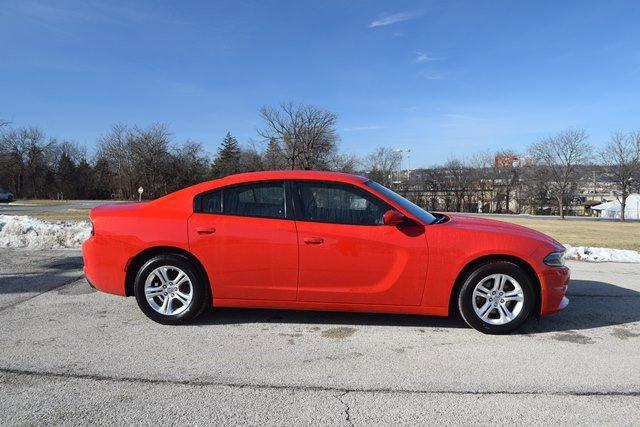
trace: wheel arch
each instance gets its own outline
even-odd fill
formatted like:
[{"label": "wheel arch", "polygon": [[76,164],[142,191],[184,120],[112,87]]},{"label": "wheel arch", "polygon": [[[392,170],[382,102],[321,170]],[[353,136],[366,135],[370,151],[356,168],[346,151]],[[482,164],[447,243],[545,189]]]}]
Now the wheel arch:
[{"label": "wheel arch", "polygon": [[165,254],[174,254],[185,258],[193,264],[205,282],[207,288],[207,292],[211,295],[211,283],[207,273],[203,265],[198,258],[191,253],[181,248],[169,246],[156,246],[145,249],[129,260],[126,267],[125,284],[125,297],[134,296],[134,290],[135,278],[138,271],[146,261],[158,255]]},{"label": "wheel arch", "polygon": [[533,267],[528,262],[521,258],[515,256],[503,254],[493,254],[479,257],[467,263],[457,276],[449,298],[449,315],[457,313],[457,299],[460,291],[466,279],[471,272],[478,267],[484,264],[497,261],[503,261],[512,262],[524,270],[531,280],[533,284],[536,297],[535,302],[534,312],[539,318],[540,314],[541,302],[542,298],[540,281]]}]

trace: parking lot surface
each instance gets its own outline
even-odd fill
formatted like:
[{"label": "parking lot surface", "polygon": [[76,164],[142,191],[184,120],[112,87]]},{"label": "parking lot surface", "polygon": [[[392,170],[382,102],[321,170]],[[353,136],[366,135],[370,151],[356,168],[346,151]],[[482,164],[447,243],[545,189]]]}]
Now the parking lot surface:
[{"label": "parking lot surface", "polygon": [[0,253],[0,424],[224,423],[229,424],[414,424],[418,422],[475,423],[598,423],[631,424],[640,421],[640,266],[636,264],[605,264],[571,263],[573,278],[569,293],[571,303],[565,312],[538,320],[532,319],[518,335],[484,336],[455,319],[415,316],[262,310],[218,309],[206,313],[192,326],[172,327],[152,323],[138,309],[134,300],[94,292],[82,277],[79,251],[32,251],[3,249]]},{"label": "parking lot surface", "polygon": [[21,215],[27,213],[40,212],[45,213],[69,211],[70,210],[80,210],[85,211],[87,210],[108,202],[113,203],[113,202],[101,200],[76,200],[60,202],[58,201],[40,201],[37,203],[27,200],[23,201],[20,200],[12,203],[0,203],[0,215]]}]

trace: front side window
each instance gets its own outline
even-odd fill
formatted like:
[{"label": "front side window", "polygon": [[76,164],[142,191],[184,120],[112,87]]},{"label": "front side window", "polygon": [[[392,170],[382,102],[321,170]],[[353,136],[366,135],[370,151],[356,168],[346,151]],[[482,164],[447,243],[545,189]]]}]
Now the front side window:
[{"label": "front side window", "polygon": [[399,205],[404,209],[408,211],[417,218],[424,222],[426,224],[432,224],[436,222],[436,217],[398,194],[376,182],[372,181],[368,181],[364,184],[372,188]]},{"label": "front side window", "polygon": [[281,182],[267,182],[265,183],[256,183],[223,189],[222,193],[223,197],[222,205],[223,213],[236,215],[281,218],[285,218],[285,207],[284,184]]},{"label": "front side window", "polygon": [[385,203],[364,191],[349,185],[324,182],[299,182],[298,186],[301,203],[301,215],[303,220],[344,224],[365,225],[383,225],[383,216],[388,208]]}]

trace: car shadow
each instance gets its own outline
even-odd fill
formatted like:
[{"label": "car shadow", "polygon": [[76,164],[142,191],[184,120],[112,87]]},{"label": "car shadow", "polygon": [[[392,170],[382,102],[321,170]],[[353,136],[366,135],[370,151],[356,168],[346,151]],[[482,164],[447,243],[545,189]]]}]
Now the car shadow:
[{"label": "car shadow", "polygon": [[[640,321],[640,292],[599,281],[583,280],[571,280],[568,296],[571,301],[568,307],[563,311],[540,319],[532,318],[519,330],[520,334],[532,334],[550,332],[572,331],[627,324]],[[369,313],[259,309],[220,308],[205,312],[194,322],[199,325],[216,324],[287,323],[294,324],[308,324],[415,327],[424,328],[445,328],[456,329],[469,327],[457,315],[446,317]]]},{"label": "car shadow", "polygon": [[0,294],[9,294],[28,293],[35,294],[49,291],[60,287],[82,277],[82,270],[83,264],[82,257],[78,256],[70,256],[40,265],[36,271],[10,274],[0,274]]},{"label": "car shadow", "polygon": [[454,317],[441,317],[414,315],[371,313],[295,310],[261,309],[219,308],[204,313],[194,322],[198,324],[240,324],[263,323],[308,324],[341,325],[382,326],[419,327],[448,328],[463,328],[468,327],[462,320]]},{"label": "car shadow", "polygon": [[542,317],[539,321],[535,320],[529,321],[522,329],[522,333],[555,332],[583,330],[611,326],[619,326],[640,321],[640,292],[605,282],[590,280],[571,280],[567,296],[570,300],[569,306],[561,312],[548,316]]},{"label": "car shadow", "polygon": [[62,259],[56,260],[42,265],[45,268],[57,270],[75,270],[82,269],[84,265],[82,256],[70,256]]}]

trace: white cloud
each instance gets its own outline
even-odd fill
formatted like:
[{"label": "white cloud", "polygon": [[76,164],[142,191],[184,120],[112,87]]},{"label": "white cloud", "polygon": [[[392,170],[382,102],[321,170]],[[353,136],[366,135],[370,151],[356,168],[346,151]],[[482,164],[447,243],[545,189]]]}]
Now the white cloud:
[{"label": "white cloud", "polygon": [[383,15],[369,24],[369,28],[373,28],[378,27],[390,25],[405,21],[416,18],[420,14],[417,12],[399,12],[401,13],[387,14]]},{"label": "white cloud", "polygon": [[363,126],[358,126],[343,128],[342,130],[345,132],[350,132],[365,131],[382,129],[382,126],[374,125],[367,125]]},{"label": "white cloud", "polygon": [[437,61],[445,59],[447,58],[442,57],[435,57],[426,53],[427,52],[420,51],[416,51],[415,54],[416,56],[414,60],[415,63],[421,63],[431,61]]},{"label": "white cloud", "polygon": [[426,62],[432,59],[424,52],[417,51],[416,53],[415,51],[416,57],[414,61],[417,63]]}]

